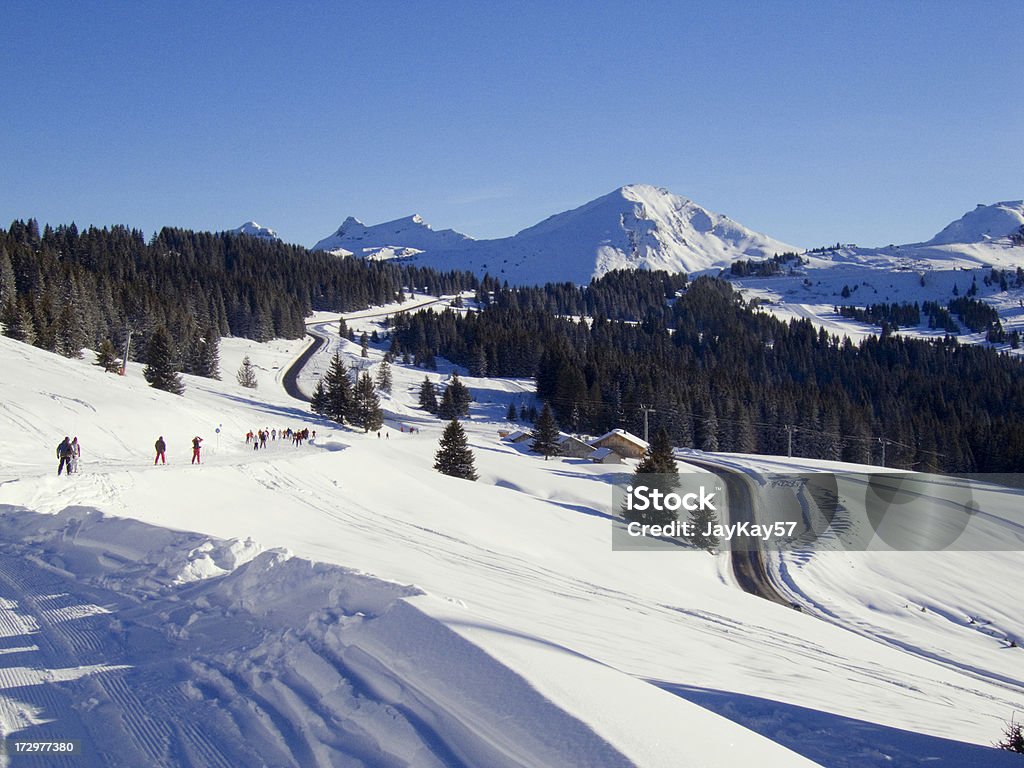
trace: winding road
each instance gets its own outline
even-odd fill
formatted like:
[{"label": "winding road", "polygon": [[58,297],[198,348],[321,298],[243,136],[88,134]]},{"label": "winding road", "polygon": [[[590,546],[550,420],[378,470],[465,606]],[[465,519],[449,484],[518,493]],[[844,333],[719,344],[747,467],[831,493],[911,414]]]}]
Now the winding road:
[{"label": "winding road", "polygon": [[[787,607],[793,607],[792,601],[779,592],[769,577],[763,559],[759,540],[753,537],[737,537],[729,552],[732,571],[739,586],[746,592]],[[717,475],[727,487],[729,523],[741,522],[745,520],[755,524],[754,504],[748,480],[742,472],[705,460],[696,460],[688,455],[678,457],[681,461]]]},{"label": "winding road", "polygon": [[[282,384],[288,395],[307,404],[311,398],[300,389],[298,382],[298,378],[302,370],[312,357],[323,347],[329,343],[329,337],[315,328],[333,321],[325,321],[321,320],[306,323],[306,335],[311,338],[311,343],[292,363],[285,372],[282,378]],[[451,300],[446,297],[430,299],[408,307],[402,307],[397,310],[364,310],[342,315],[348,322],[390,316],[398,313],[421,309]]]},{"label": "winding road", "polygon": [[301,371],[308,362],[322,347],[328,343],[328,337],[314,331],[307,325],[306,333],[311,339],[311,343],[293,362],[285,372],[282,381],[283,386],[288,395],[305,403],[310,402],[310,397],[304,394],[298,384],[298,377]]}]

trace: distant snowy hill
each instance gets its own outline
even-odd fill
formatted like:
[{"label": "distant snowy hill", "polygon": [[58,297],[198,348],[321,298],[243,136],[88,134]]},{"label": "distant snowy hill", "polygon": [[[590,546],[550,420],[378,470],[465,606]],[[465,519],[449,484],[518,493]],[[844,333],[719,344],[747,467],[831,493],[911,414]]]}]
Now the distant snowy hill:
[{"label": "distant snowy hill", "polygon": [[[928,241],[872,248],[849,245],[802,254],[800,263],[790,266],[781,274],[768,277],[748,276],[737,277],[724,273],[748,299],[758,299],[764,309],[782,319],[808,319],[825,330],[857,339],[881,332],[878,325],[853,321],[837,312],[836,307],[843,305],[866,307],[873,304],[937,302],[941,307],[967,292],[997,311],[1004,336],[991,341],[987,332],[971,332],[963,323],[958,338],[961,343],[988,344],[1010,354],[1020,355],[1023,351],[1012,343],[1009,333],[1024,334],[1024,284],[1015,277],[1018,268],[1024,267],[1024,248],[1008,237],[1024,226],[1024,201],[1012,201],[978,206],[944,228]],[[942,338],[948,331],[931,325],[925,317],[921,325],[900,327],[901,334],[926,338]],[[1002,277],[993,277],[992,268],[1000,270]]]},{"label": "distant snowy hill", "polygon": [[254,221],[248,221],[241,226],[230,231],[234,234],[240,234],[267,239],[280,239],[275,230],[262,226]]},{"label": "distant snowy hill", "polygon": [[996,203],[992,205],[979,205],[974,209],[947,226],[924,245],[943,245],[957,243],[978,243],[1006,237],[1019,230],[1024,224],[1024,201],[1019,200]]},{"label": "distant snowy hill", "polygon": [[465,269],[481,274],[488,273],[515,284],[534,284],[552,281],[586,282],[613,269],[633,268],[691,272],[727,265],[738,258],[764,258],[796,248],[749,229],[721,214],[713,213],[687,199],[650,185],[630,185],[569,211],[551,217],[508,238],[478,241],[451,230],[435,232],[417,216],[368,227],[350,217],[334,234],[314,245],[314,250],[341,250],[371,258],[408,257],[423,265],[444,269]]},{"label": "distant snowy hill", "polygon": [[343,252],[347,254],[355,254],[368,258],[391,258],[411,256],[424,251],[445,250],[473,241],[468,236],[450,229],[435,232],[418,214],[377,225],[367,226],[350,215],[332,235],[321,240],[312,247],[313,251]]}]

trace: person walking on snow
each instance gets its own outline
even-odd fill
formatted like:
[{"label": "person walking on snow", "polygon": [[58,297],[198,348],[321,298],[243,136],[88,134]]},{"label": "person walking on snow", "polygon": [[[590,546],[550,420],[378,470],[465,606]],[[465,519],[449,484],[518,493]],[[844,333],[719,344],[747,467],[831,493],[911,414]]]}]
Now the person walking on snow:
[{"label": "person walking on snow", "polygon": [[191,464],[201,463],[200,454],[202,439],[200,436],[195,436],[192,441],[193,450]]},{"label": "person walking on snow", "polygon": [[66,469],[69,476],[71,472],[71,462],[73,450],[69,436],[65,436],[63,440],[58,446],[56,452],[59,461],[57,474],[60,475],[62,470]]},{"label": "person walking on snow", "polygon": [[163,436],[159,436],[157,441],[155,442],[155,446],[156,455],[154,461],[154,467],[158,462],[166,464],[165,451],[166,453],[166,445]]},{"label": "person walking on snow", "polygon": [[68,472],[76,473],[77,474],[79,470],[79,460],[81,453],[81,447],[76,435],[71,442],[71,461],[68,468]]}]

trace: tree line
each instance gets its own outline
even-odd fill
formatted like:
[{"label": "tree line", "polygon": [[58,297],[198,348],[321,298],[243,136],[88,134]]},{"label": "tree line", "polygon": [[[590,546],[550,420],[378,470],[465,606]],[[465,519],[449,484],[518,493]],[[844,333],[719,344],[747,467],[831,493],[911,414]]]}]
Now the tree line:
[{"label": "tree line", "polygon": [[130,359],[145,362],[151,336],[161,327],[169,334],[177,371],[209,376],[209,352],[212,341],[228,335],[263,341],[275,338],[297,338],[303,336],[305,317],[313,310],[351,311],[403,299],[409,290],[435,295],[478,287],[479,281],[470,273],[442,273],[416,267],[338,257],[271,240],[230,233],[199,232],[165,227],[147,241],[142,231],[122,226],[80,229],[74,224],[40,228],[37,220],[17,220],[0,233],[0,318],[6,335],[67,356],[78,356],[82,348],[124,350],[131,330]]},{"label": "tree line", "polygon": [[[754,310],[724,281],[700,277],[684,290],[672,291],[663,274],[633,271],[627,280],[617,274],[575,291],[584,295],[568,303],[562,286],[518,290],[501,287],[480,312],[423,312],[395,317],[391,349],[426,357],[441,355],[479,375],[536,377],[537,395],[552,406],[560,423],[575,432],[599,433],[616,426],[642,432],[644,405],[652,428],[664,427],[676,445],[740,452],[786,454],[791,433],[795,455],[878,464],[885,449],[887,465],[929,471],[1018,471],[1024,468],[1024,371],[1019,362],[991,349],[957,343],[955,339],[924,341],[891,336],[871,337],[857,344],[817,329],[807,319],[784,322]],[[603,315],[575,319],[556,311],[570,304],[586,304],[586,293],[599,287],[605,304],[616,313],[619,290],[647,281],[642,295],[654,298],[631,318],[614,321]]]}]

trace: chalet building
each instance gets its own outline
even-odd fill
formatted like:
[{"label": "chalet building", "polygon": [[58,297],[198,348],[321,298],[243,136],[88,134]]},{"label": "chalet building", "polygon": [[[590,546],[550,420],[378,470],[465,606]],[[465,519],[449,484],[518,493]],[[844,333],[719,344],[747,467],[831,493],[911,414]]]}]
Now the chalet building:
[{"label": "chalet building", "polygon": [[589,442],[595,449],[609,448],[623,458],[640,458],[647,450],[649,446],[648,442],[622,429],[615,429]]},{"label": "chalet building", "polygon": [[593,463],[610,464],[619,464],[623,463],[623,458],[614,450],[610,448],[599,448],[592,451],[588,457]]},{"label": "chalet building", "polygon": [[561,456],[575,458],[588,458],[595,450],[591,445],[571,435],[561,435],[557,442]]}]

